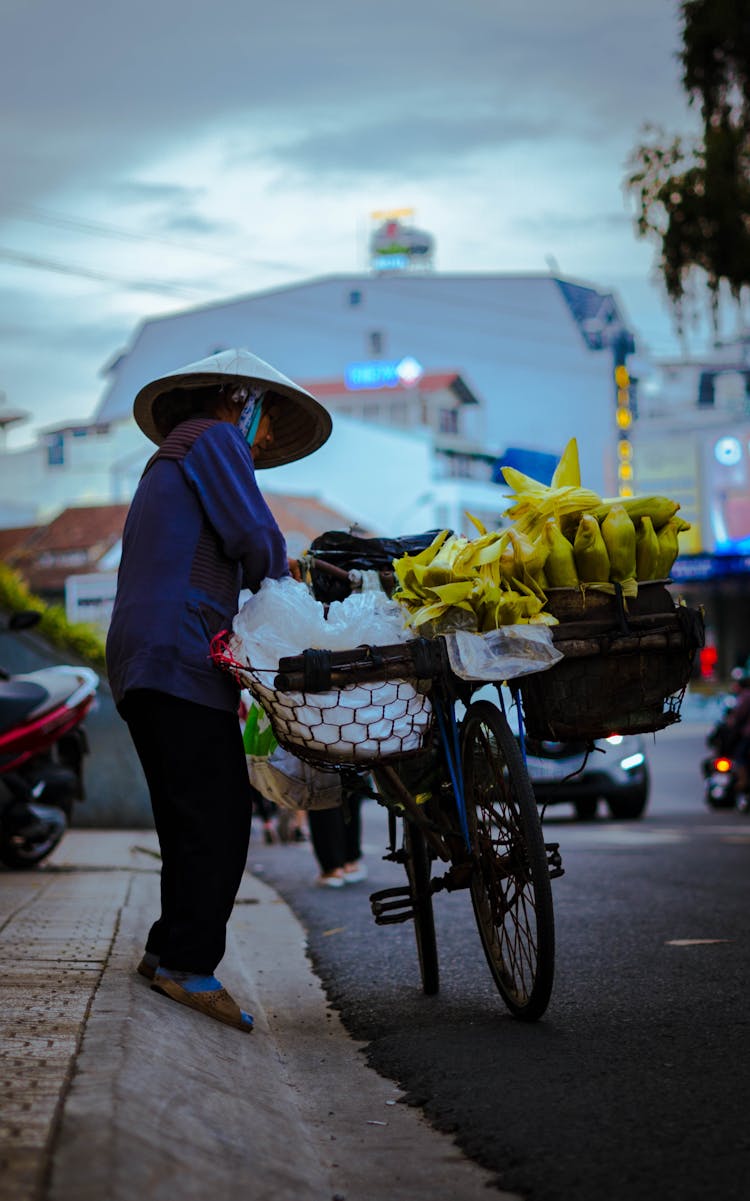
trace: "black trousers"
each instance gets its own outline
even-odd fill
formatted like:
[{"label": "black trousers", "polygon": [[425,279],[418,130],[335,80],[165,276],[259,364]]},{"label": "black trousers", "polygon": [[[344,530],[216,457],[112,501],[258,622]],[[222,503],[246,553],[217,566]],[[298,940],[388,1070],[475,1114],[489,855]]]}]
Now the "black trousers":
[{"label": "black trousers", "polygon": [[308,815],[308,822],[313,849],[322,873],[328,873],[337,868],[343,867],[345,863],[355,862],[361,858],[361,820],[360,816],[361,796],[355,795],[347,798],[347,813],[346,818],[341,807],[324,810],[309,810]]},{"label": "black trousers", "polygon": [[126,721],[147,780],[162,859],[161,884],[161,913],[148,934],[146,950],[158,955],[164,967],[211,976],[224,954],[227,924],[246,863],[252,810],[252,794],[237,715],[150,690],[135,690],[127,694],[119,709]]}]

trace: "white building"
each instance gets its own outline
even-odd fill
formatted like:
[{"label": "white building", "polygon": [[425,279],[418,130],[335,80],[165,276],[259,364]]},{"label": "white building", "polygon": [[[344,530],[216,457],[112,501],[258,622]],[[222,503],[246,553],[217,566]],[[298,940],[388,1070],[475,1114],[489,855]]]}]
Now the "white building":
[{"label": "white building", "polygon": [[133,421],[129,420],[111,423],[89,422],[70,422],[45,430],[31,446],[0,454],[0,527],[46,522],[71,504],[122,503],[131,499],[135,485],[152,450]]},{"label": "white building", "polygon": [[614,490],[616,441],[611,346],[624,321],[611,294],[546,275],[500,275],[382,274],[336,276],[289,286],[148,321],[139,328],[132,343],[108,368],[109,383],[96,416],[103,423],[127,416],[138,388],[158,375],[232,346],[245,346],[294,379],[310,381],[345,377],[350,383],[381,367],[386,375],[404,361],[415,360],[426,373],[457,371],[482,405],[482,422],[475,434],[489,452],[499,456],[510,446],[559,455],[570,436],[578,435],[585,482],[596,490]]},{"label": "white building", "polygon": [[505,506],[498,464],[504,460],[531,472],[548,472],[571,435],[578,437],[584,484],[606,494],[616,490],[616,427],[614,419],[613,348],[625,325],[611,294],[547,275],[459,275],[383,273],[322,278],[146,321],[136,332],[132,342],[106,369],[108,382],[93,423],[48,430],[38,447],[1,456],[0,521],[9,526],[8,511],[38,497],[44,517],[55,507],[90,499],[111,502],[129,498],[150,450],[131,419],[132,399],[145,382],[228,347],[245,346],[321,396],[337,416],[330,444],[309,459],[261,475],[263,489],[312,494],[354,516],[369,528],[392,534],[445,525],[466,529],[464,511],[496,522]]},{"label": "white building", "polygon": [[662,361],[658,366],[653,389],[639,399],[639,415],[633,435],[639,492],[663,491],[681,502],[682,511],[693,527],[683,546],[690,554],[750,556],[750,339],[717,348],[715,352],[698,359]]}]

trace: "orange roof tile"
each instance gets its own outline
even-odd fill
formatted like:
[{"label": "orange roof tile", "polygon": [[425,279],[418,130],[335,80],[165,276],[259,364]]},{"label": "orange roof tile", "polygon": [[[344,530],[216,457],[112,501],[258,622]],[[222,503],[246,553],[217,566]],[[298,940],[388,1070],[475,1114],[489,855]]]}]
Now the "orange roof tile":
[{"label": "orange roof tile", "polygon": [[33,547],[35,554],[50,551],[87,550],[102,544],[110,546],[121,537],[129,504],[115,504],[68,507],[42,530]]},{"label": "orange roof tile", "polygon": [[[287,535],[293,532],[302,534],[311,540],[322,533],[332,530],[348,530],[354,523],[352,517],[329,507],[313,497],[264,492],[265,499],[281,530]],[[364,536],[368,536],[369,531],[361,531]]]},{"label": "orange roof tile", "polygon": [[25,545],[33,535],[40,529],[36,526],[29,526],[6,529],[0,529],[0,561],[12,562],[13,557],[24,549]]}]

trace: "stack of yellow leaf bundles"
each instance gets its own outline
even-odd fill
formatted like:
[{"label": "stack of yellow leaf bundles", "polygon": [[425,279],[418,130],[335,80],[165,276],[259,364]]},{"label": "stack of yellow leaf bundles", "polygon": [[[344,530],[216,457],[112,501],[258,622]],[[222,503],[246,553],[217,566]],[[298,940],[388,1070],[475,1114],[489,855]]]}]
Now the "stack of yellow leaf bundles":
[{"label": "stack of yellow leaf bundles", "polygon": [[511,468],[502,468],[505,480],[513,490],[513,503],[506,513],[513,523],[508,529],[488,532],[481,523],[469,515],[480,536],[472,540],[443,530],[428,548],[415,556],[405,555],[393,564],[399,586],[393,596],[408,610],[408,622],[420,636],[461,629],[483,632],[505,625],[524,623],[556,624],[556,618],[545,610],[548,588],[594,587],[612,591],[618,582],[626,596],[636,594],[638,580],[666,579],[678,552],[677,534],[690,526],[675,515],[680,505],[662,496],[602,499],[597,493],[581,487],[577,443],[571,438],[548,487]]},{"label": "stack of yellow leaf bundles", "polygon": [[443,530],[428,548],[415,556],[405,555],[393,565],[399,585],[393,597],[407,608],[409,623],[418,634],[426,636],[458,629],[483,632],[506,625],[526,622],[556,624],[556,619],[543,611],[546,598],[540,583],[546,548],[515,530],[487,532],[479,522],[472,518],[481,536],[472,540]]},{"label": "stack of yellow leaf bundles", "polygon": [[620,583],[626,596],[637,594],[637,582],[667,579],[678,552],[678,534],[691,526],[676,515],[680,504],[663,496],[602,498],[581,488],[577,446],[575,439],[570,440],[548,487],[511,468],[502,468],[504,478],[513,490],[513,505],[506,511],[516,527],[534,541],[541,540],[547,549],[542,586],[546,588],[605,587]]}]

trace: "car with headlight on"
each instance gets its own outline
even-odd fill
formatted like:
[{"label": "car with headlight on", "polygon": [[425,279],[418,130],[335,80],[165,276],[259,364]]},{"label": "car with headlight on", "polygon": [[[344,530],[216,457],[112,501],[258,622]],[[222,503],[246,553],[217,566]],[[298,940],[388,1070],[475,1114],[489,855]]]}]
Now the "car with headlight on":
[{"label": "car with headlight on", "polygon": [[529,739],[526,746],[528,771],[537,801],[541,805],[551,805],[565,802],[572,805],[578,818],[588,820],[596,817],[600,802],[604,802],[613,818],[631,820],[640,818],[644,813],[648,802],[650,782],[644,739],[639,735],[614,735],[593,744],[582,742],[543,742]]}]

